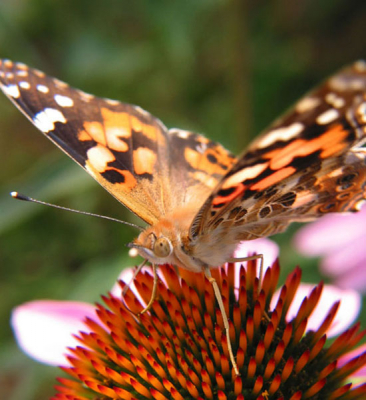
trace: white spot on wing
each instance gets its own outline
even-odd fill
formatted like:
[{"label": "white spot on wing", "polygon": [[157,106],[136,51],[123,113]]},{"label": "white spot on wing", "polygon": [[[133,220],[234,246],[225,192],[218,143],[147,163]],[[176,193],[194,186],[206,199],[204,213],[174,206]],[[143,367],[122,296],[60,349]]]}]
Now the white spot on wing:
[{"label": "white spot on wing", "polygon": [[39,83],[36,87],[38,91],[43,93],[47,93],[49,92],[49,88],[44,85],[40,84]]},{"label": "white spot on wing", "polygon": [[202,154],[206,151],[207,147],[207,144],[205,143],[200,143],[197,145],[196,146],[197,153],[198,151],[201,155]]},{"label": "white spot on wing", "polygon": [[29,89],[30,87],[30,86],[29,82],[25,81],[21,81],[19,84],[20,87],[24,89]]},{"label": "white spot on wing", "polygon": [[296,199],[292,206],[294,208],[300,207],[311,203],[316,200],[316,195],[310,191],[305,191],[297,194]]},{"label": "white spot on wing", "polygon": [[23,77],[28,76],[28,71],[26,70],[18,70],[17,72],[16,70],[16,75]]},{"label": "white spot on wing", "polygon": [[300,122],[296,122],[288,126],[272,130],[257,143],[258,147],[262,148],[267,147],[279,140],[284,141],[288,141],[298,136],[304,129],[304,125]]},{"label": "white spot on wing", "polygon": [[74,101],[69,97],[57,94],[54,97],[56,103],[62,107],[71,107],[74,105]]},{"label": "white spot on wing", "polygon": [[248,179],[252,179],[256,177],[268,167],[268,162],[266,163],[260,164],[245,168],[237,172],[225,180],[222,186],[222,189],[224,189],[232,187]]},{"label": "white spot on wing", "polygon": [[303,113],[311,110],[318,106],[321,102],[322,101],[318,98],[314,97],[306,97],[302,99],[295,105],[295,108],[298,113]]},{"label": "white spot on wing", "polygon": [[321,125],[329,124],[330,123],[337,119],[339,117],[339,113],[335,108],[334,110],[333,108],[326,111],[321,114],[316,118],[316,122]]},{"label": "white spot on wing", "polygon": [[363,79],[355,79],[350,82],[350,88],[354,90],[364,90],[365,88],[365,80]]},{"label": "white spot on wing", "polygon": [[332,178],[336,177],[342,174],[343,172],[343,167],[337,169],[333,171],[332,170],[329,174],[329,177]]},{"label": "white spot on wing", "polygon": [[89,101],[94,98],[94,96],[83,91],[79,90],[78,89],[78,94],[79,94],[81,99],[85,101]]},{"label": "white spot on wing", "polygon": [[42,111],[36,114],[34,118],[33,117],[33,122],[38,129],[45,133],[47,133],[53,130],[54,130],[56,121],[57,122],[66,123],[66,120],[63,114],[58,110],[51,108],[47,108]]},{"label": "white spot on wing", "polygon": [[110,105],[115,106],[120,104],[121,103],[117,100],[110,99],[108,98],[104,98],[105,102],[109,104]]},{"label": "white spot on wing", "polygon": [[325,100],[331,105],[336,108],[340,108],[344,106],[345,104],[345,100],[341,97],[332,92],[330,92],[325,96]]},{"label": "white spot on wing", "polygon": [[5,94],[11,97],[15,98],[19,98],[20,96],[20,94],[18,86],[14,84],[12,84],[7,86],[3,85],[2,88]]},{"label": "white spot on wing", "polygon": [[17,68],[21,70],[25,70],[29,68],[28,67],[26,64],[19,62],[17,62],[16,65]]},{"label": "white spot on wing", "polygon": [[137,111],[141,113],[141,114],[146,116],[150,116],[150,113],[139,106],[134,106],[136,110]]},{"label": "white spot on wing", "polygon": [[330,87],[338,91],[360,90],[364,90],[366,86],[366,80],[364,76],[356,76],[350,79],[345,79],[342,75],[340,76],[334,76],[336,77],[330,79],[329,82]]},{"label": "white spot on wing", "polygon": [[37,76],[42,78],[45,77],[45,73],[37,69],[34,69],[33,71],[36,76],[37,74]]},{"label": "white spot on wing", "polygon": [[56,78],[53,78],[53,81],[56,86],[63,89],[68,87],[68,84],[63,81],[60,80]]},{"label": "white spot on wing", "polygon": [[171,128],[170,130],[169,128],[169,133],[174,134],[175,134],[179,137],[183,139],[187,139],[191,134],[191,132],[185,130],[181,130],[176,128]]},{"label": "white spot on wing", "polygon": [[88,161],[91,166],[96,170],[99,172],[103,172],[106,170],[107,166],[108,163],[115,160],[115,158],[112,152],[108,149],[103,146],[99,145],[96,145],[88,150],[87,153]]}]

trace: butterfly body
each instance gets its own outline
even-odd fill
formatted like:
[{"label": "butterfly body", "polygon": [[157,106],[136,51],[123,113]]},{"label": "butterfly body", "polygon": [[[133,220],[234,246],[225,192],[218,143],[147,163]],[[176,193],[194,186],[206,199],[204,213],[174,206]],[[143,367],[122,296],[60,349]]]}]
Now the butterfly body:
[{"label": "butterfly body", "polygon": [[148,228],[137,237],[131,246],[137,248],[141,256],[156,264],[161,264],[168,263],[194,271],[198,272],[202,270],[199,264],[192,259],[190,245],[190,241],[188,237],[188,230],[192,219],[195,213],[195,210],[183,208],[173,212],[168,215],[163,217],[154,225]]},{"label": "butterfly body", "polygon": [[231,233],[225,225],[226,234],[216,230],[218,237],[210,235],[202,235],[199,240],[192,239],[189,235],[189,230],[192,221],[197,212],[195,208],[189,209],[183,208],[177,210],[166,216],[160,219],[156,225],[149,227],[138,236],[131,246],[137,248],[141,256],[153,263],[160,264],[169,263],[196,272],[201,272],[205,267],[214,268],[222,265],[232,257],[238,241]]},{"label": "butterfly body", "polygon": [[252,240],[284,231],[294,221],[305,222],[318,218],[327,213],[357,211],[366,197],[366,152],[363,146],[366,139],[366,63],[357,62],[332,77],[302,99],[287,113],[273,124],[237,158],[219,144],[195,133],[178,129],[167,129],[162,122],[140,107],[87,94],[24,64],[4,60],[0,62],[0,86],[9,99],[22,111],[39,130],[79,164],[119,201],[149,225],[133,242],[140,254],[154,264],[170,263],[195,272],[219,266],[231,258],[238,243],[243,240]]}]

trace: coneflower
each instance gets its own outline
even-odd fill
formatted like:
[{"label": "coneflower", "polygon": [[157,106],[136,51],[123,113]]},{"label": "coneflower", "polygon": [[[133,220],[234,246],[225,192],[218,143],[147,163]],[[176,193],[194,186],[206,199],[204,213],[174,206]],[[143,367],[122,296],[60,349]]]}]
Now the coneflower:
[{"label": "coneflower", "polygon": [[[245,268],[231,264],[212,272],[219,285],[230,322],[230,340],[241,376],[236,376],[230,363],[222,316],[217,306],[212,286],[203,275],[180,270],[178,275],[170,265],[161,266],[157,299],[148,313],[137,316],[144,306],[141,301],[148,302],[152,293],[153,279],[148,272],[140,273],[135,281],[136,292],[129,289],[124,299],[113,295],[103,297],[104,305],[96,305],[98,320],[87,318],[88,332],[78,334],[80,346],[70,349],[69,366],[62,368],[71,378],[60,378],[55,399],[126,399],[147,400],[185,399],[287,400],[314,399],[331,400],[353,400],[366,398],[366,383],[353,385],[350,378],[357,370],[366,365],[366,352],[361,353],[341,366],[342,359],[359,344],[365,333],[357,324],[343,333],[331,344],[327,344],[327,333],[337,312],[339,302],[334,303],[317,330],[307,330],[308,318],[316,308],[323,289],[323,284],[317,285],[303,301],[296,315],[288,320],[288,311],[300,285],[301,271],[298,267],[289,276],[280,290],[277,301],[273,305],[273,296],[276,290],[280,269],[277,261],[267,269],[261,284],[257,276],[255,262],[249,262]],[[125,284],[121,281],[121,291]]]}]

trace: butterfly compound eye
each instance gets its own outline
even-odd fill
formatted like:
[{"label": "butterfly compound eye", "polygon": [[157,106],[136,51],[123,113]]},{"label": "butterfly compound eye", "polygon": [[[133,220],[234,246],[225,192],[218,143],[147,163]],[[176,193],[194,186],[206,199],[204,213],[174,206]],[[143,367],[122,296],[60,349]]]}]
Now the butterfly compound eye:
[{"label": "butterfly compound eye", "polygon": [[172,250],[172,246],[170,242],[167,238],[163,237],[159,238],[155,241],[153,251],[156,256],[160,258],[168,257],[171,254]]}]

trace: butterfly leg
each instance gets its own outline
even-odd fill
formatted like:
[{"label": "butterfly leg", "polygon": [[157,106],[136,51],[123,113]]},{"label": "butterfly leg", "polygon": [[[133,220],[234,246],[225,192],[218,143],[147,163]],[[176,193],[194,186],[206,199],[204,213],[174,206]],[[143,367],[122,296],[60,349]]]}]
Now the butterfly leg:
[{"label": "butterfly leg", "polygon": [[[152,295],[148,304],[147,305],[139,314],[143,314],[148,311],[151,307],[156,297],[158,278],[156,266],[155,264],[152,264],[154,279],[153,286]],[[125,295],[129,289],[132,283],[135,279],[143,267],[147,263],[147,259],[145,259],[136,269],[134,272],[133,276],[127,285],[123,288],[122,293],[122,297],[123,299]],[[128,309],[132,314],[137,315],[129,309],[126,304],[127,309]]]},{"label": "butterfly leg", "polygon": [[152,264],[153,272],[153,279],[154,277],[153,285],[152,294],[149,302],[145,308],[139,313],[142,314],[143,314],[149,310],[153,304],[155,300],[157,291],[158,281],[157,269],[155,264]]},{"label": "butterfly leg", "polygon": [[230,360],[234,369],[236,376],[240,375],[238,368],[232,349],[229,332],[229,324],[228,319],[223,302],[220,290],[216,281],[212,276],[210,270],[207,265],[204,269],[205,275],[209,281],[212,285],[222,316],[225,329],[226,333],[227,344],[230,358]]},{"label": "butterfly leg", "polygon": [[260,259],[259,274],[259,282],[262,282],[263,274],[263,267],[264,261],[263,254],[255,254],[257,255],[247,257],[239,258],[232,258],[228,259],[228,262],[240,262],[245,261],[256,260]]}]

